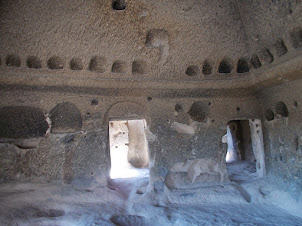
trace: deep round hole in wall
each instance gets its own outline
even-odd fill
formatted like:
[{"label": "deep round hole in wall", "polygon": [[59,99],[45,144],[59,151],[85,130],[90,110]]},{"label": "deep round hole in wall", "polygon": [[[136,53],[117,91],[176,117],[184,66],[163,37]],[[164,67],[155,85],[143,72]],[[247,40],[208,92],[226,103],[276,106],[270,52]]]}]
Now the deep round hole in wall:
[{"label": "deep round hole in wall", "polygon": [[20,67],[21,65],[21,58],[19,56],[12,54],[10,56],[9,54],[6,58],[6,62],[5,60],[7,66],[12,67]]},{"label": "deep round hole in wall", "polygon": [[97,56],[93,56],[90,61],[89,68],[90,71],[100,73],[104,73],[106,70],[106,62],[107,62],[105,58],[103,57]]},{"label": "deep round hole in wall", "polygon": [[132,74],[135,75],[146,75],[148,72],[148,66],[146,62],[141,60],[135,60],[134,62],[133,60],[132,67]]},{"label": "deep round hole in wall", "polygon": [[210,106],[213,104],[210,102],[207,104]]},{"label": "deep round hole in wall", "polygon": [[71,59],[71,60],[69,64],[71,70],[83,70],[83,68],[84,68],[82,59],[78,58],[75,58]]},{"label": "deep round hole in wall", "polygon": [[200,102],[194,102],[190,108],[188,114],[189,114],[191,119],[195,121],[202,122],[206,122],[206,118],[208,114],[209,110],[209,108],[208,103],[202,102],[198,101]]},{"label": "deep round hole in wall", "polygon": [[49,69],[63,69],[64,65],[64,63],[63,59],[57,56],[52,56],[54,57],[49,58],[47,62],[47,65]]},{"label": "deep round hole in wall", "polygon": [[247,60],[244,58],[242,58],[238,60],[237,67],[237,73],[245,73],[249,72],[250,68],[249,70],[249,66]]},{"label": "deep round hole in wall", "polygon": [[210,121],[213,123],[216,121],[213,119]]},{"label": "deep round hole in wall", "polygon": [[91,105],[98,105],[98,100],[94,99],[92,100],[91,101]]},{"label": "deep round hole in wall", "polygon": [[40,59],[38,57],[34,56],[29,56],[26,61],[27,67],[30,68],[34,69],[38,69],[42,68],[42,63]]},{"label": "deep round hole in wall", "polygon": [[199,70],[198,66],[192,65],[187,68],[185,73],[189,76],[197,76],[199,72]]},{"label": "deep round hole in wall", "polygon": [[180,112],[184,109],[182,109],[182,105],[178,103],[175,105],[175,110],[176,112]]},{"label": "deep round hole in wall", "polygon": [[296,109],[298,106],[298,102],[296,101],[294,101],[294,104],[293,104]]},{"label": "deep round hole in wall", "polygon": [[238,112],[242,111],[241,110],[240,107],[237,107],[236,110]]},{"label": "deep round hole in wall", "polygon": [[115,61],[112,66],[111,72],[112,71],[114,73],[126,73],[127,69],[127,64],[125,62],[121,61]]},{"label": "deep round hole in wall", "polygon": [[89,112],[85,113],[89,116],[91,113]]},{"label": "deep round hole in wall", "polygon": [[202,67],[202,72],[204,75],[208,75],[212,74],[212,67],[208,61],[206,61],[208,60],[204,61],[203,68]]},{"label": "deep round hole in wall", "polygon": [[227,60],[222,60],[220,63],[218,71],[220,73],[225,73],[223,74],[231,73],[232,69],[233,69],[231,63]]},{"label": "deep round hole in wall", "polygon": [[126,8],[126,1],[124,0],[114,0],[112,3],[112,8],[115,10],[121,11],[119,10],[125,10]]},{"label": "deep round hole in wall", "polygon": [[281,116],[282,117],[288,117],[289,113],[288,109],[287,108],[287,107],[284,102],[281,101],[277,103],[275,108],[276,110],[276,114]]},{"label": "deep round hole in wall", "polygon": [[149,103],[150,102],[152,101],[152,97],[148,97],[147,99]]}]

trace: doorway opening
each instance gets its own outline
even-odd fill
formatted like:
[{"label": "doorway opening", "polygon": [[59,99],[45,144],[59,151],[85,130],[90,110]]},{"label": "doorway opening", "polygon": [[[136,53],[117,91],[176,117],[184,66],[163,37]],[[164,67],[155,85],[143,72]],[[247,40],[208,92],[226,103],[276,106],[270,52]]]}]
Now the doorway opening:
[{"label": "doorway opening", "polygon": [[146,137],[146,122],[143,118],[142,120],[113,120],[109,121],[109,131],[110,153],[111,166],[110,173],[110,179],[135,178],[144,178],[149,177],[149,158],[148,143]]},{"label": "doorway opening", "polygon": [[262,129],[261,125],[261,121],[257,119],[251,119],[249,120],[233,120],[228,122],[227,127],[227,133],[224,137],[224,142],[227,143],[228,149],[227,147],[226,160],[227,168],[230,180],[238,182],[246,181],[251,180],[265,176],[264,151]]}]

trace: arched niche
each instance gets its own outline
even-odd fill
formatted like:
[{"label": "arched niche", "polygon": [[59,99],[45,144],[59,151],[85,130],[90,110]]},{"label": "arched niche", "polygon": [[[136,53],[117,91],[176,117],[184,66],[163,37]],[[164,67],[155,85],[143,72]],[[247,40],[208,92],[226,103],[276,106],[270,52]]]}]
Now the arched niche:
[{"label": "arched niche", "polygon": [[108,124],[111,119],[120,120],[143,119],[145,119],[148,125],[150,125],[151,121],[146,107],[140,103],[129,101],[121,101],[111,105],[105,114],[103,124],[104,126],[108,126]]}]

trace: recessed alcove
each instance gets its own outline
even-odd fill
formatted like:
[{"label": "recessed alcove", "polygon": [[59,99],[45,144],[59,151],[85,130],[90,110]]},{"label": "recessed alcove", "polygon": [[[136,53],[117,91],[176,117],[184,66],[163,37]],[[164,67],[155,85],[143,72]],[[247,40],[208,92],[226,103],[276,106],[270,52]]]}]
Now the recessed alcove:
[{"label": "recessed alcove", "polygon": [[274,45],[275,51],[277,56],[279,57],[285,55],[288,51],[288,50],[283,40],[281,39],[279,39],[279,41],[278,39]]},{"label": "recessed alcove", "polygon": [[218,72],[224,74],[228,74],[232,72],[233,68],[231,64],[228,60],[225,59],[221,61],[219,67]]},{"label": "recessed alcove", "polygon": [[83,68],[84,68],[82,59],[78,58],[72,58],[69,64],[71,70],[83,70]]},{"label": "recessed alcove", "polygon": [[112,66],[112,72],[115,73],[126,73],[127,69],[127,64],[125,62],[121,61],[115,61]]},{"label": "recessed alcove", "polygon": [[204,75],[208,75],[212,74],[212,71],[213,69],[210,63],[208,63],[210,62],[206,60],[205,62],[204,60],[203,69],[202,67],[202,72]]},{"label": "recessed alcove", "polygon": [[113,0],[112,5],[113,10],[115,10],[120,11],[125,10],[127,5],[126,6],[126,1],[124,0]]},{"label": "recessed alcove", "polygon": [[53,56],[49,58],[47,62],[47,65],[49,69],[55,69],[55,70],[59,69],[63,69],[64,66],[64,62],[62,58],[58,56]]},{"label": "recessed alcove", "polygon": [[37,69],[41,69],[42,67],[42,63],[40,59],[36,56],[29,56],[26,61],[27,66],[28,68]]},{"label": "recessed alcove", "polygon": [[302,29],[298,27],[294,28],[290,33],[290,34],[292,45],[293,47],[297,49],[297,48],[301,48],[302,46]]},{"label": "recessed alcove", "polygon": [[253,54],[251,58],[251,63],[255,69],[260,68],[262,65],[257,55],[258,54]]},{"label": "recessed alcove", "polygon": [[289,112],[287,107],[285,103],[281,101],[277,103],[275,108],[277,117],[282,118],[287,118],[289,116]]},{"label": "recessed alcove", "polygon": [[7,56],[5,62],[7,66],[12,67],[20,67],[21,65],[21,60],[19,56],[14,54],[11,54]]},{"label": "recessed alcove", "polygon": [[274,120],[275,116],[273,111],[271,110],[273,109],[267,109],[265,112],[265,117],[267,121],[271,121]]},{"label": "recessed alcove", "polygon": [[93,72],[104,73],[106,70],[106,59],[103,57],[97,56],[95,56],[91,58],[89,66],[89,70]]},{"label": "recessed alcove", "polygon": [[249,66],[247,60],[245,58],[241,58],[238,60],[237,67],[237,73],[245,73],[249,72],[250,68],[249,70]]},{"label": "recessed alcove", "polygon": [[135,60],[137,61],[133,61],[132,66],[132,74],[135,75],[146,75],[148,72],[148,67],[146,62],[141,60]]},{"label": "recessed alcove", "polygon": [[186,75],[191,76],[197,76],[199,74],[199,70],[198,66],[194,65],[190,65],[186,70]]},{"label": "recessed alcove", "polygon": [[268,48],[264,48],[264,50],[263,48],[259,54],[260,58],[262,64],[271,64],[274,60],[274,58],[271,52]]}]

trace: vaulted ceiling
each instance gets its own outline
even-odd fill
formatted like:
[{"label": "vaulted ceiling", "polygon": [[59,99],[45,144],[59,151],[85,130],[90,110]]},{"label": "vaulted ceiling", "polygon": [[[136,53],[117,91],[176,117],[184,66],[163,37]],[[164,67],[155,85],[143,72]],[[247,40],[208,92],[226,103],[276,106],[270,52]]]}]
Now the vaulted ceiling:
[{"label": "vaulted ceiling", "polygon": [[[94,0],[90,1],[80,0],[71,1],[65,0],[34,0],[20,1],[0,1],[0,56],[1,60],[0,71],[0,83],[12,85],[59,86],[106,88],[174,89],[178,90],[197,89],[231,89],[270,85],[301,77],[302,17],[302,3],[298,1],[266,1],[256,0],[252,1],[234,0],[230,1],[216,0],[178,0],[174,1],[162,0],[112,0]],[[120,3],[125,6],[118,9]]]}]

